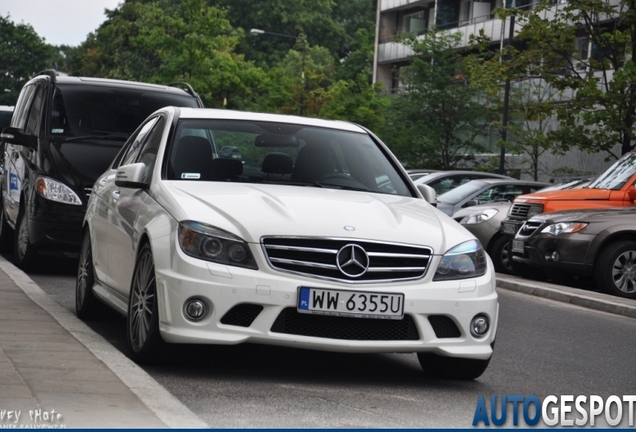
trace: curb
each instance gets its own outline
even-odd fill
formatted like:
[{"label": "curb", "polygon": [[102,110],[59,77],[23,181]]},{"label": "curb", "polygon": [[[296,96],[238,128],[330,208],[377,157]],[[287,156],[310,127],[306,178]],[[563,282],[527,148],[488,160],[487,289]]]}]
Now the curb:
[{"label": "curb", "polygon": [[636,300],[626,299],[601,293],[547,283],[527,280],[522,278],[508,275],[497,274],[497,287],[505,289],[574,305],[590,309],[627,317],[632,318],[636,318]]},{"label": "curb", "polygon": [[29,298],[48,313],[67,331],[101,361],[169,428],[209,428],[209,426],[135,363],[115,348],[102,337],[46,293],[25,273],[4,258],[0,256],[0,267]]}]

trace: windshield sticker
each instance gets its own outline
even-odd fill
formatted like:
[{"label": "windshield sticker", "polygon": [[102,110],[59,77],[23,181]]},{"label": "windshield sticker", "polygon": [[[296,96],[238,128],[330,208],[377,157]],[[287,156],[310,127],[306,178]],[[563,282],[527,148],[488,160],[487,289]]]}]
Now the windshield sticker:
[{"label": "windshield sticker", "polygon": [[181,179],[200,179],[201,175],[200,173],[182,173],[181,175]]},{"label": "windshield sticker", "polygon": [[64,129],[62,129],[54,128],[53,130],[52,128],[52,133],[57,134],[64,133]]}]

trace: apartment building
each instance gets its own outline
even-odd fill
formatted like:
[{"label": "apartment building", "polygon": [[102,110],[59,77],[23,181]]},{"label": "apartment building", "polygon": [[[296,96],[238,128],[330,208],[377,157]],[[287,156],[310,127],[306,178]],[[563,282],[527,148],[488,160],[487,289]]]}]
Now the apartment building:
[{"label": "apartment building", "polygon": [[[409,64],[409,58],[413,53],[409,47],[395,41],[399,36],[406,33],[421,35],[425,33],[434,25],[438,28],[461,34],[460,48],[469,46],[470,36],[482,33],[490,38],[495,49],[507,41],[510,33],[511,20],[501,20],[493,12],[495,8],[514,7],[522,9],[535,9],[537,0],[488,0],[484,1],[468,0],[378,0],[376,24],[376,38],[373,75],[374,82],[381,82],[389,95],[400,90],[400,69]],[[546,180],[556,177],[550,172],[560,167],[569,167],[575,171],[592,173],[603,171],[610,163],[605,161],[605,155],[596,155],[582,154],[578,151],[572,151],[563,156],[544,155],[546,172],[540,180]],[[594,54],[594,47],[587,38],[582,36],[576,42],[579,57],[584,59]],[[547,19],[551,18],[556,8],[563,7],[566,0],[551,0],[554,8],[543,12],[543,17]],[[490,144],[491,154],[485,157],[495,155],[499,152],[494,144],[498,138],[498,132],[493,130],[490,137],[485,138]],[[519,168],[520,158],[516,155],[507,154],[506,167]],[[514,33],[519,31],[519,22],[513,29]],[[613,4],[620,0],[608,0]],[[550,127],[559,127],[555,124]]]}]

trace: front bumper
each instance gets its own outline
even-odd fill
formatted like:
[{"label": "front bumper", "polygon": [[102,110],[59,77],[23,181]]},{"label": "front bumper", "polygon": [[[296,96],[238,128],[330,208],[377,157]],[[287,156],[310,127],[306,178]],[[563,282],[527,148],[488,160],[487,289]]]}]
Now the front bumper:
[{"label": "front bumper", "polygon": [[[179,250],[174,253],[170,268],[156,268],[159,303],[160,331],[163,339],[170,343],[234,344],[250,342],[339,352],[411,352],[430,351],[441,355],[481,359],[489,359],[492,353],[491,343],[495,340],[498,317],[498,302],[492,265],[483,277],[460,281],[432,282],[432,269],[437,267],[439,256],[432,260],[431,268],[423,279],[403,282],[348,284],[295,275],[273,270],[264,262],[259,262],[259,271],[210,263],[187,256]],[[299,286],[370,292],[404,293],[405,299],[405,319],[411,323],[385,323],[392,320],[372,320],[364,324],[361,318],[348,318],[300,314],[296,312]],[[202,320],[195,322],[186,319],[183,308],[185,301],[194,298],[202,300],[208,305],[208,313]],[[478,338],[471,335],[469,328],[471,320],[478,314],[487,315],[491,327],[484,337]],[[411,328],[405,332],[392,332],[403,324]],[[335,332],[324,332],[325,327],[332,327]],[[375,338],[376,330],[384,336]]]},{"label": "front bumper", "polygon": [[84,205],[78,206],[54,202],[36,195],[35,204],[28,209],[28,223],[30,243],[42,254],[51,255],[78,256],[81,238],[80,237],[82,224],[86,209]]},{"label": "front bumper", "polygon": [[[590,256],[588,250],[591,244],[590,236],[578,234],[556,236],[546,235],[538,235],[527,238],[519,237],[515,237],[515,241],[524,240],[523,254],[515,252],[512,256],[514,261],[545,269],[553,269],[568,273],[583,274],[593,274],[593,260],[588,261],[587,257]],[[557,259],[552,258],[556,251]]]}]

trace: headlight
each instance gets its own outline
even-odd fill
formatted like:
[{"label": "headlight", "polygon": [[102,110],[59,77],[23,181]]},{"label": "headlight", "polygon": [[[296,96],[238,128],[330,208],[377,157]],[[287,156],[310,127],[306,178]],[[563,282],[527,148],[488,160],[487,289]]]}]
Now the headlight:
[{"label": "headlight", "polygon": [[543,205],[530,205],[529,209],[528,210],[527,217],[528,219],[535,215],[543,213],[544,207]]},{"label": "headlight", "polygon": [[559,235],[565,233],[575,233],[580,231],[588,225],[587,223],[573,222],[566,222],[560,223],[552,224],[542,229],[541,233],[553,235]]},{"label": "headlight", "polygon": [[184,221],[179,224],[179,230],[178,241],[181,248],[186,254],[196,258],[228,265],[244,267],[254,269],[258,269],[254,258],[247,243],[239,237],[209,225],[191,221]]},{"label": "headlight", "polygon": [[36,182],[36,191],[44,198],[53,201],[74,205],[81,205],[82,203],[80,199],[76,193],[64,184],[50,178],[44,177],[37,177]]},{"label": "headlight", "polygon": [[475,240],[471,240],[454,247],[444,254],[433,279],[434,281],[464,279],[480,276],[486,273],[487,265],[486,255],[480,243]]},{"label": "headlight", "polygon": [[500,211],[497,209],[489,208],[471,214],[461,220],[459,223],[465,225],[476,224],[488,221],[489,220],[496,215]]}]

